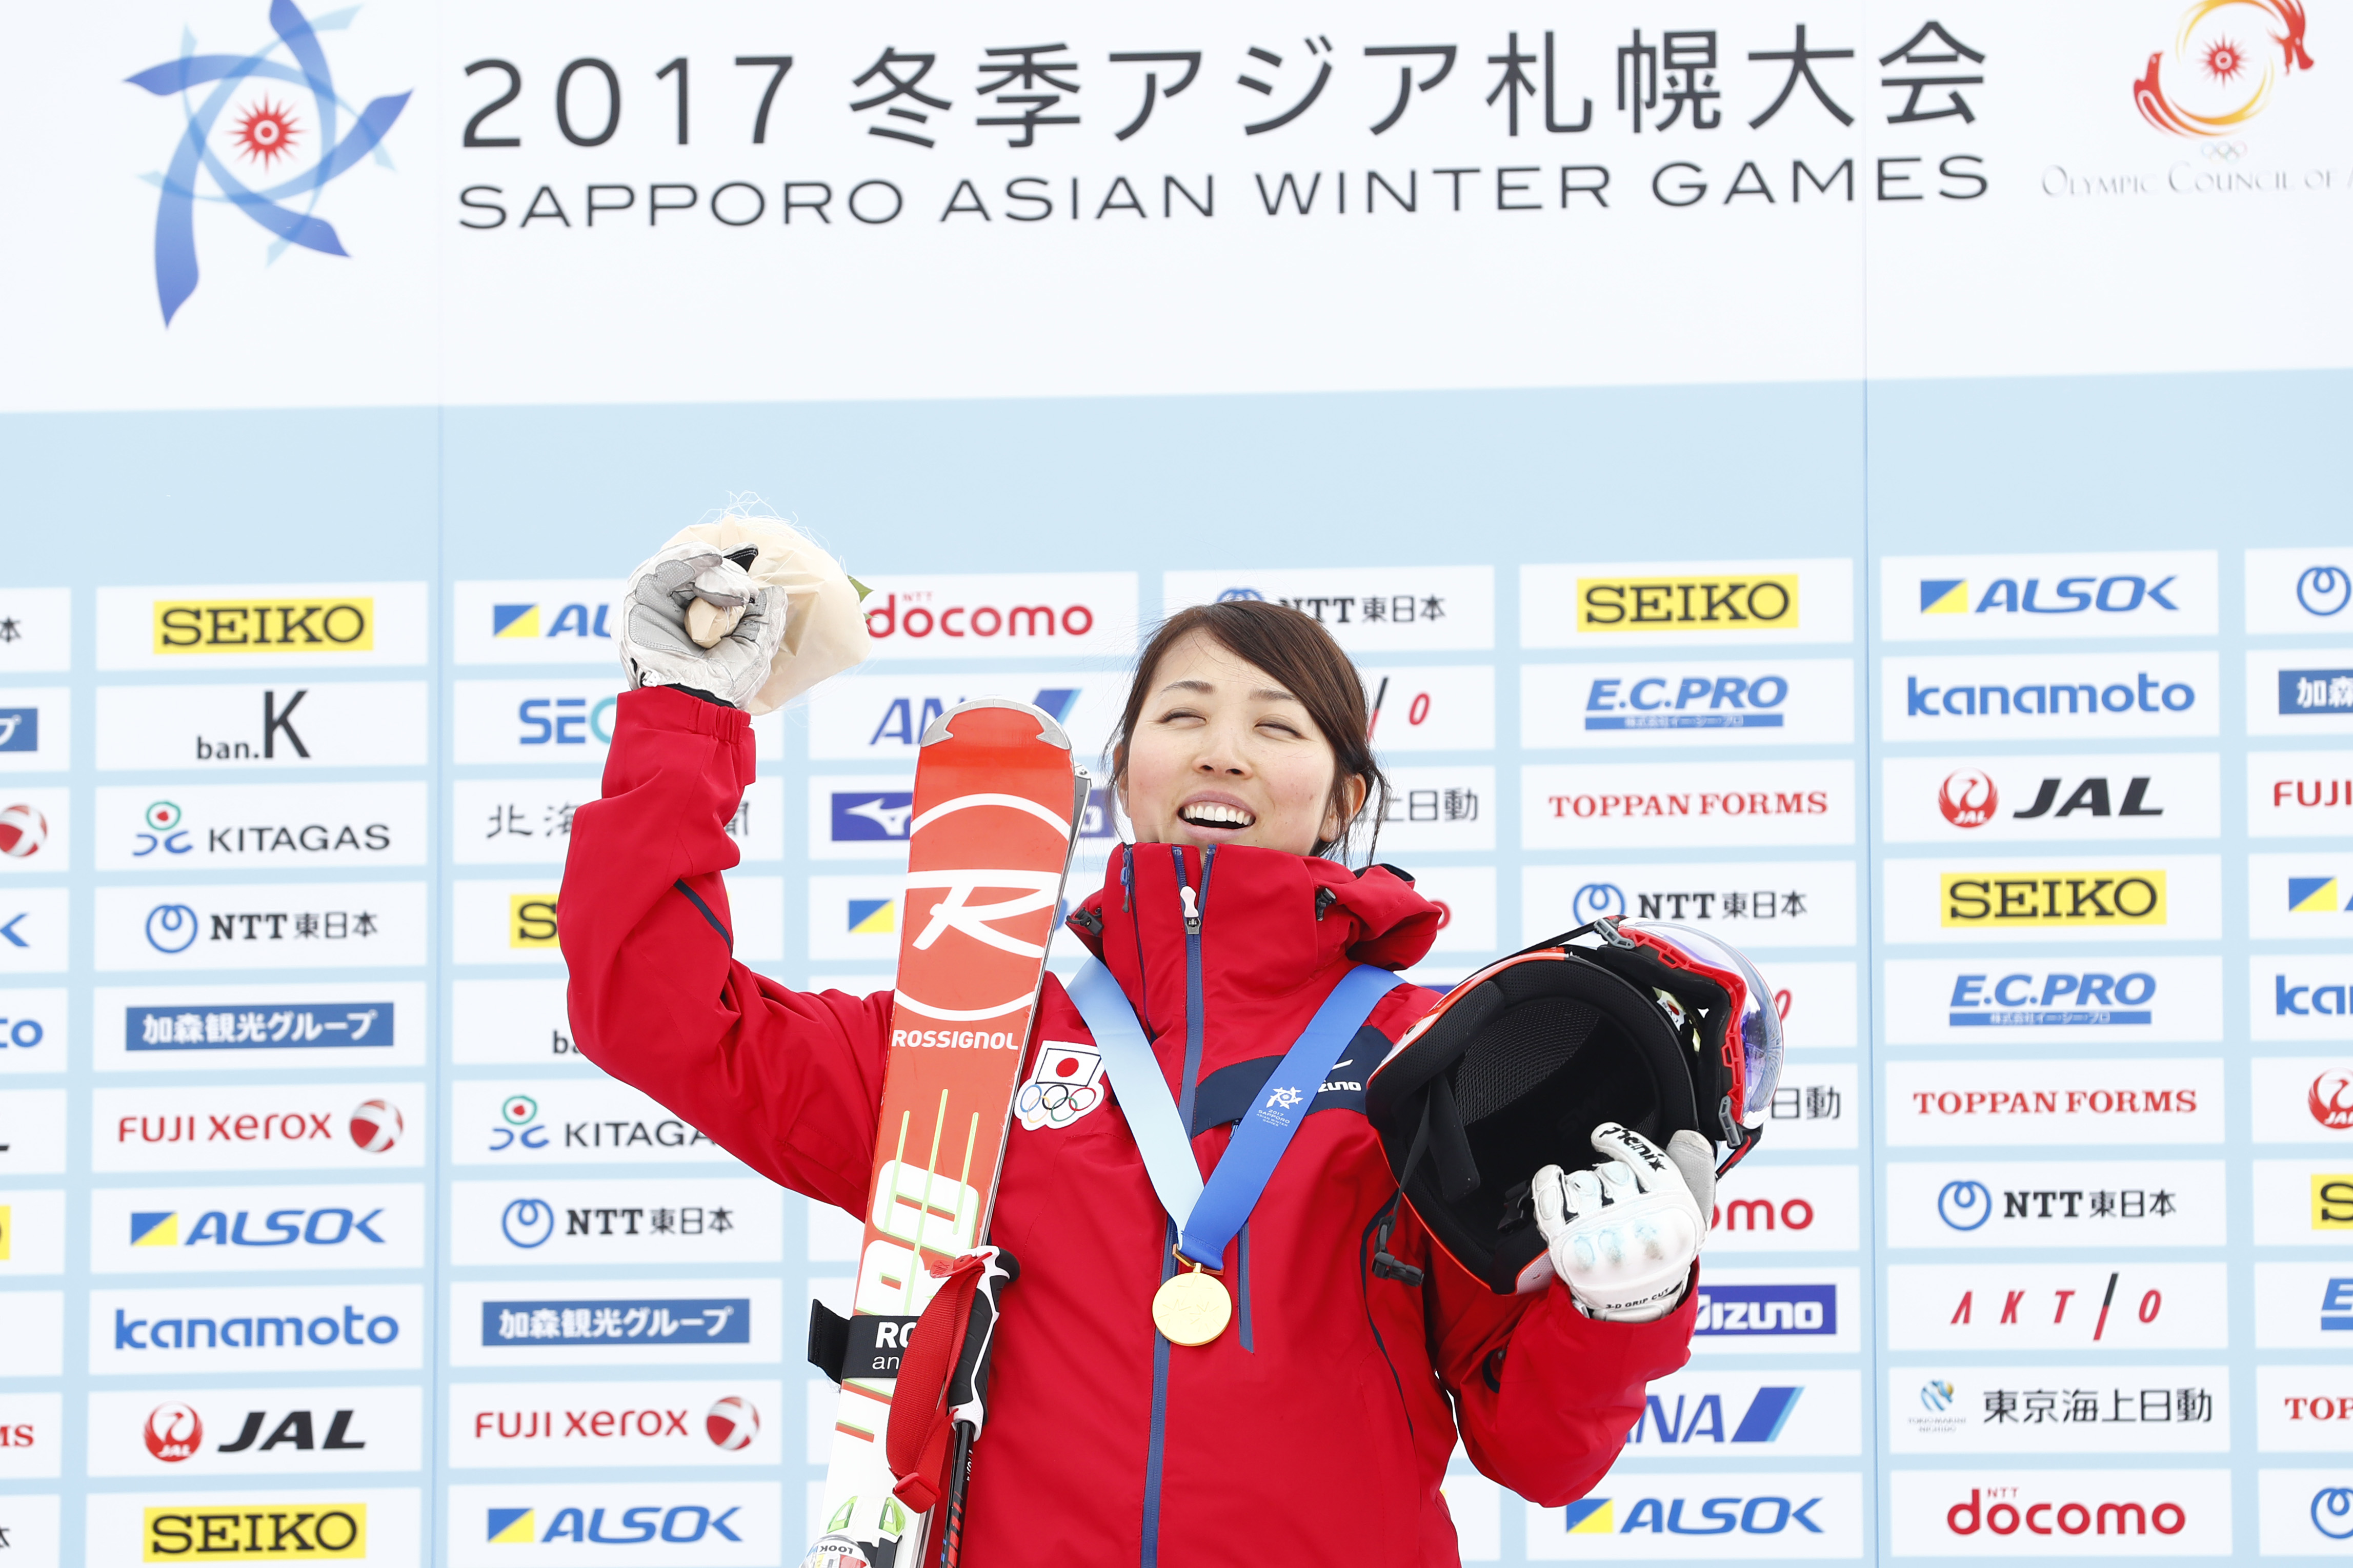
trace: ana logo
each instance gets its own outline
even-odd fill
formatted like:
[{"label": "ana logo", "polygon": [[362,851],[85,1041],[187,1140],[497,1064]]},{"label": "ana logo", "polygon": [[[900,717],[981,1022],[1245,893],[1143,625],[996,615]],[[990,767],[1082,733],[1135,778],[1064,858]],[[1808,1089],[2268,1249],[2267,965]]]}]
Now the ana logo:
[{"label": "ana logo", "polygon": [[1999,806],[1999,791],[1994,780],[1988,774],[1972,769],[1949,773],[1939,788],[1937,802],[1940,812],[1956,827],[1973,828],[1985,825]]},{"label": "ana logo", "polygon": [[38,729],[39,710],[34,707],[0,707],[0,752],[34,752],[39,750]]},{"label": "ana logo", "polygon": [[[250,55],[195,53],[193,36],[185,32],[182,56],[126,79],[154,96],[180,98],[186,124],[165,173],[151,177],[161,188],[153,247],[158,300],[167,326],[198,285],[195,210],[198,199],[236,207],[275,238],[271,259],[289,243],[332,257],[348,255],[333,227],[315,213],[326,186],[375,152],[406,104],[408,92],[376,98],[340,136],[339,126],[352,108],[338,93],[320,35],[291,0],[272,0],[269,16],[275,37]],[[309,98],[307,113],[248,86],[250,79],[279,82]],[[241,162],[269,183],[248,186],[231,167]],[[242,109],[224,138],[227,146],[216,146],[215,132],[233,109]],[[327,31],[347,26],[353,12],[345,10],[322,21]],[[210,176],[213,192],[199,192],[199,174]],[[282,175],[276,167],[281,159],[290,160]],[[308,154],[307,166],[291,161]]]},{"label": "ana logo", "polygon": [[2307,1108],[2315,1122],[2335,1131],[2353,1130],[2353,1076],[2341,1069],[2331,1069],[2321,1074],[2314,1079],[2307,1094]]},{"label": "ana logo", "polygon": [[15,858],[27,858],[37,854],[47,841],[48,826],[43,814],[30,805],[14,804],[0,809],[0,856]]},{"label": "ana logo", "polygon": [[351,1114],[349,1133],[354,1144],[367,1153],[383,1153],[393,1148],[405,1130],[404,1119],[397,1108],[384,1099],[371,1099],[361,1103]]},{"label": "ana logo", "polygon": [[178,1463],[193,1456],[201,1445],[204,1428],[200,1415],[185,1404],[169,1403],[156,1406],[147,1416],[142,1432],[145,1446],[154,1458],[167,1463]]},{"label": "ana logo", "polygon": [[[2134,83],[2134,100],[2143,118],[2158,131],[2188,138],[2226,138],[2262,111],[2276,82],[2269,45],[2280,50],[2279,76],[2314,68],[2304,44],[2306,16],[2301,0],[2196,0],[2180,22],[2172,51],[2176,70],[2171,96],[2160,79],[2166,51],[2151,52],[2143,76]],[[2261,42],[2249,47],[2249,28]]]},{"label": "ana logo", "polygon": [[2309,615],[2325,617],[2336,616],[2353,601],[2353,574],[2335,566],[2319,565],[2308,568],[2299,575],[2295,591],[2298,603]]},{"label": "ana logo", "polygon": [[1985,1226],[1992,1214],[1991,1193],[1982,1183],[1973,1180],[1957,1180],[1947,1183],[1939,1192],[1936,1207],[1939,1216],[1949,1228],[1965,1232],[1976,1231]]},{"label": "ana logo", "polygon": [[[1661,1394],[1648,1395],[1647,1423],[1662,1445],[1686,1445],[1704,1440],[1717,1445],[1730,1444],[1751,1445],[1768,1444],[1777,1440],[1804,1390],[1799,1386],[1759,1386],[1736,1423],[1727,1426],[1723,1394],[1709,1392],[1694,1401],[1679,1394],[1670,1414]],[[1643,1444],[1646,1421],[1640,1417],[1624,1440],[1630,1446]]]},{"label": "ana logo", "polygon": [[611,638],[607,619],[610,604],[596,604],[592,617],[590,607],[583,603],[564,604],[543,628],[540,604],[498,604],[491,605],[491,637],[500,639],[539,639],[572,636],[583,638]]},{"label": "ana logo", "polygon": [[[960,696],[951,700],[935,696],[913,697],[900,696],[888,701],[867,743],[871,748],[890,740],[910,748],[918,746],[933,721],[967,699]],[[1055,719],[1058,723],[1068,724],[1082,689],[1047,689],[1036,690],[1031,703]]]}]

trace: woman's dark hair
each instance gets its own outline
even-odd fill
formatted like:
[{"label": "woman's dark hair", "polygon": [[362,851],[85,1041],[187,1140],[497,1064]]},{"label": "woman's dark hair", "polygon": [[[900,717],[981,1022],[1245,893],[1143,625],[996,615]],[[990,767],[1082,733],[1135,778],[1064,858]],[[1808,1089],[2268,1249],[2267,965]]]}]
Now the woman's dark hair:
[{"label": "woman's dark hair", "polygon": [[[1236,657],[1266,672],[1300,700],[1321,735],[1334,749],[1337,763],[1328,806],[1344,814],[1340,837],[1317,842],[1312,853],[1323,857],[1345,850],[1351,826],[1369,818],[1375,838],[1389,796],[1387,780],[1374,756],[1368,735],[1368,710],[1363,687],[1354,664],[1321,624],[1304,613],[1264,600],[1237,600],[1195,605],[1177,612],[1160,625],[1138,658],[1134,678],[1112,742],[1114,786],[1124,777],[1129,741],[1137,729],[1156,667],[1171,646],[1198,632]],[[1365,804],[1354,819],[1347,818],[1345,784],[1352,777],[1365,784]]]}]

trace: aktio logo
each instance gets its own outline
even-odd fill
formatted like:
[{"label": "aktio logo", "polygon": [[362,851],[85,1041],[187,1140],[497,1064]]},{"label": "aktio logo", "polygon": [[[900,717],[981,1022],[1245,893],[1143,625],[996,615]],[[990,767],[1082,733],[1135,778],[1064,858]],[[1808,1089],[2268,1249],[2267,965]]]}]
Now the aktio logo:
[{"label": "aktio logo", "polygon": [[405,1121],[398,1109],[384,1099],[370,1099],[353,1110],[349,1121],[349,1135],[355,1145],[368,1153],[383,1153],[393,1148],[405,1130]]},{"label": "aktio logo", "polygon": [[2341,1069],[2331,1069],[2321,1074],[2314,1079],[2307,1093],[2306,1105],[2314,1121],[2333,1131],[2353,1130],[2353,1076]]},{"label": "aktio logo", "polygon": [[[153,95],[178,100],[186,119],[162,179],[153,245],[156,289],[165,326],[196,289],[199,275],[193,212],[199,195],[239,210],[280,243],[290,242],[326,256],[348,256],[334,227],[315,213],[329,183],[365,163],[396,121],[411,95],[406,92],[373,99],[339,136],[347,101],[336,85],[323,41],[292,0],[274,0],[268,13],[275,37],[249,53],[195,53],[193,47],[126,80]],[[257,76],[293,89],[285,102],[247,86]],[[259,188],[245,184],[235,165],[264,181]],[[213,191],[199,191],[203,174],[209,174]],[[347,25],[340,16],[327,25],[333,30]]]},{"label": "aktio logo", "polygon": [[1999,806],[2000,794],[1994,780],[1988,774],[1972,769],[1949,773],[1939,788],[1937,805],[1946,820],[1957,827],[1973,828],[1989,822]]},{"label": "aktio logo", "polygon": [[193,1456],[203,1443],[204,1425],[198,1413],[185,1404],[169,1403],[156,1406],[148,1415],[142,1433],[146,1447],[155,1458],[169,1463],[177,1463]]},{"label": "aktio logo", "polygon": [[[2169,93],[2163,76],[2166,51],[2150,53],[2142,77],[2133,83],[2134,102],[2146,121],[2160,132],[2185,138],[2211,139],[2234,136],[2266,106],[2279,77],[2314,68],[2305,47],[2306,14],[2302,0],[2196,0],[2180,22],[2172,50],[2174,71]],[[2270,55],[2274,47],[2281,54],[2276,68]]]},{"label": "aktio logo", "polygon": [[[1946,1528],[1955,1535],[1970,1536],[1982,1530],[2004,1537],[2023,1531],[2037,1535],[2147,1535],[2151,1529],[2167,1537],[2182,1532],[2189,1521],[2182,1505],[2168,1500],[2151,1507],[2137,1501],[2087,1503],[2079,1501],[1981,1500],[1989,1494],[1973,1487],[1967,1500],[1954,1504],[1946,1513]],[[2016,1489],[1994,1488],[1989,1496],[1999,1500],[2006,1493],[2016,1496]]]}]

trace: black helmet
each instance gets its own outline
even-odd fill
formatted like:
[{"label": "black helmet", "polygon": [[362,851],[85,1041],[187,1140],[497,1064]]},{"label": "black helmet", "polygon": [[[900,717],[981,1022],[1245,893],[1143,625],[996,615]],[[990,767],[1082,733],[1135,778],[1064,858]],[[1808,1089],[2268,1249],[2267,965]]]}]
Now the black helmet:
[{"label": "black helmet", "polygon": [[[1501,1294],[1539,1289],[1550,1276],[1549,1258],[1528,1198],[1534,1173],[1584,1150],[1596,1125],[1615,1121],[1663,1147],[1677,1131],[1693,1131],[1729,1150],[1721,1172],[1756,1146],[1782,1059],[1779,1019],[1770,991],[1745,956],[1704,933],[1668,924],[1603,920],[1537,944],[1480,971],[1456,986],[1405,1036],[1366,1082],[1366,1109],[1405,1197],[1447,1255]],[[1383,1273],[1401,1270],[1387,1254],[1383,1222]]]}]

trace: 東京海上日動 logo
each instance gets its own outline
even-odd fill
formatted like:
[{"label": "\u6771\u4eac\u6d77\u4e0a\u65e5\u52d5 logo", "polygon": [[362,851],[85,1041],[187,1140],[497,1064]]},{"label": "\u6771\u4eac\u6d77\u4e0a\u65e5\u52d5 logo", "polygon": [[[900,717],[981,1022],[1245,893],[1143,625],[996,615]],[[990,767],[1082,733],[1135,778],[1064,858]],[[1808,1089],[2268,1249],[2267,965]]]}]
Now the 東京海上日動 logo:
[{"label": "\u6771\u4eac\u6d77\u4e0a\u65e5\u52d5 logo", "polygon": [[[161,188],[154,242],[156,287],[166,326],[194,292],[199,278],[195,236],[195,205],[200,201],[230,205],[276,237],[271,260],[290,244],[335,257],[347,255],[335,229],[315,213],[325,187],[372,153],[389,168],[379,145],[409,100],[407,91],[377,98],[357,111],[339,96],[318,30],[345,27],[354,11],[340,11],[312,25],[291,0],[272,0],[269,15],[275,38],[250,55],[195,53],[193,35],[185,32],[181,56],[126,79],[156,96],[180,95],[185,127],[164,173],[148,177]],[[286,83],[291,96],[257,89],[260,82]],[[200,189],[199,173],[210,176],[211,190]],[[348,130],[338,134],[343,118],[353,118]],[[231,162],[247,165],[242,177]]]},{"label": "\u6771\u4eac\u6d77\u4e0a\u65e5\u52d5 logo", "polygon": [[[2170,89],[2159,79],[2168,52],[2160,50],[2149,54],[2144,74],[2133,83],[2135,103],[2145,120],[2158,131],[2187,138],[2231,137],[2263,110],[2278,78],[2315,67],[2305,47],[2306,14],[2302,0],[2193,0],[2179,24],[2171,52],[2176,68]],[[2276,67],[2270,56],[2275,47],[2281,56]]]}]

